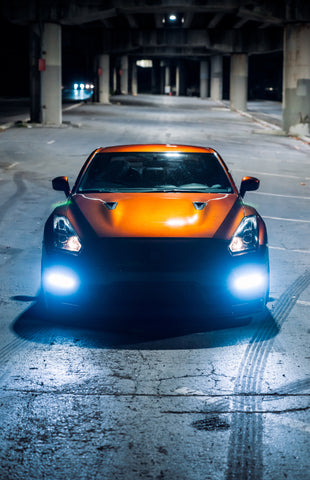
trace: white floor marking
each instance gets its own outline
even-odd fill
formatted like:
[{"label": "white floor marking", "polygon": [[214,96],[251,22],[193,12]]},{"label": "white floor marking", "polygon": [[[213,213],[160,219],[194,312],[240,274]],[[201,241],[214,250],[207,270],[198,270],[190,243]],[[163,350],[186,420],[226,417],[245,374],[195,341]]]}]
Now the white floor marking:
[{"label": "white floor marking", "polygon": [[267,216],[263,215],[263,218],[266,219],[281,221],[295,222],[298,223],[310,223],[310,220],[296,219],[292,219],[279,217],[275,217]]},{"label": "white floor marking", "polygon": [[306,254],[310,254],[310,250],[294,249],[290,249],[282,247],[269,246],[269,249],[284,251],[290,253],[290,252]]},{"label": "white floor marking", "polygon": [[297,300],[297,304],[299,304],[305,306],[310,306],[310,302],[307,301]]},{"label": "white floor marking", "polygon": [[279,197],[290,198],[306,200],[310,200],[310,197],[308,196],[297,196],[293,195],[279,194],[263,192],[252,192],[252,194],[260,195],[271,196]]},{"label": "white floor marking", "polygon": [[[259,172],[251,171],[252,174],[259,175],[273,176],[278,177],[294,179],[310,180],[310,177],[297,176],[293,175],[279,174],[275,173],[263,172]],[[245,172],[245,169],[238,169],[230,168],[231,171],[240,172]]]},{"label": "white floor marking", "polygon": [[13,168],[18,165],[19,162],[15,162],[11,164],[5,169],[9,169]]}]

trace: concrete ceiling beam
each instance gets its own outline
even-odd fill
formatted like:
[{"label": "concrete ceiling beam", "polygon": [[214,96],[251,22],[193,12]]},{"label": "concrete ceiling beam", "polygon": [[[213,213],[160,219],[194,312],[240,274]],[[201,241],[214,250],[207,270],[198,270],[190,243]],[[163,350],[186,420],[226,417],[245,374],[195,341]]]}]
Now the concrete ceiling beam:
[{"label": "concrete ceiling beam", "polygon": [[[210,28],[214,28],[218,24],[221,15],[231,15],[234,19],[236,15],[242,19],[252,20],[263,23],[283,25],[288,22],[310,22],[310,1],[286,0],[282,2],[276,2],[268,0],[211,0],[204,2],[200,0],[107,0],[92,0],[91,4],[88,0],[45,0],[41,2],[34,0],[16,0],[12,2],[3,2],[2,10],[6,18],[11,22],[25,25],[38,22],[53,22],[65,25],[81,25],[116,17],[121,14],[127,16],[137,14],[141,15],[146,14],[156,15],[174,12],[185,14],[214,14]],[[190,28],[191,24],[189,16],[188,24],[186,28]],[[128,22],[134,22],[130,18]],[[144,25],[140,24],[140,29]]]},{"label": "concrete ceiling beam", "polygon": [[208,23],[207,28],[211,29],[217,27],[219,23],[220,23],[224,16],[224,14],[223,13],[219,13],[215,15],[214,16],[210,22]]},{"label": "concrete ceiling beam", "polygon": [[160,52],[168,48],[188,48],[193,50],[200,49],[224,53],[241,53],[246,52],[249,54],[281,51],[283,47],[283,33],[281,28],[274,28],[267,30],[257,29],[246,31],[232,29],[228,30],[209,29],[207,30],[185,30],[181,29],[161,30],[110,30],[104,32],[103,48],[105,53],[116,54],[120,53],[129,54],[139,49],[142,53],[152,47],[153,51],[157,49]]}]

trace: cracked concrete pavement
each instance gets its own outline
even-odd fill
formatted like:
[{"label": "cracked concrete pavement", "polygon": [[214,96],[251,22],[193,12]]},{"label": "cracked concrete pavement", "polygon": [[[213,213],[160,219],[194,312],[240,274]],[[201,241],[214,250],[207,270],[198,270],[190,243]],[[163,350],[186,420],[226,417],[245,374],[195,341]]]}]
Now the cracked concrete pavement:
[{"label": "cracked concrete pavement", "polygon": [[[309,479],[309,407],[310,380],[309,373],[310,254],[309,239],[310,164],[309,145],[296,139],[270,135],[266,127],[210,101],[188,98],[138,96],[134,98],[122,97],[116,105],[83,105],[64,114],[65,126],[61,128],[12,128],[0,134],[0,217],[1,229],[0,252],[0,305],[1,311],[0,374],[0,479],[36,480],[89,479],[244,480]],[[66,174],[72,183],[89,152],[99,145],[154,142],[187,143],[214,147],[221,153],[238,184],[244,174],[255,175],[261,179],[260,191],[247,194],[247,201],[256,205],[266,221],[269,235],[271,270],[271,297],[266,313],[246,324],[222,324],[215,318],[198,325],[191,325],[190,309],[178,311],[172,319],[164,310],[155,322],[150,315],[153,305],[139,313],[140,322],[126,309],[114,328],[107,328],[108,311],[102,325],[85,318],[76,323],[71,319],[47,319],[38,301],[41,245],[44,221],[55,203],[63,200],[62,195],[51,189],[51,178]]]}]

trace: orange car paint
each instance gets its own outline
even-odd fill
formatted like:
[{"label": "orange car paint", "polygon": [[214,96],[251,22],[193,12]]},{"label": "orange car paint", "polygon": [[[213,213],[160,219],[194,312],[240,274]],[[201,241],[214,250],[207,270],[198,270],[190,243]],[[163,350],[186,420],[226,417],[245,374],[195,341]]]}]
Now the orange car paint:
[{"label": "orange car paint", "polygon": [[[244,216],[253,214],[254,210],[249,206],[243,204],[238,195],[236,187],[225,163],[217,153],[210,148],[174,145],[149,144],[145,145],[138,144],[109,147],[96,149],[84,165],[84,170],[96,153],[131,152],[165,152],[214,153],[222,165],[228,176],[235,192],[231,194],[194,193],[190,192],[174,193],[99,193],[83,194],[79,193],[72,196],[70,208],[65,213],[76,229],[79,236],[84,237],[72,214],[71,208],[75,204],[86,217],[94,233],[100,237],[147,237],[151,238],[166,237],[211,238],[220,238],[228,240],[231,238]],[[115,210],[110,210],[106,207],[105,202],[118,202]],[[193,202],[205,202],[206,206],[201,210],[196,209]],[[264,233],[259,240],[262,245],[266,239]]]}]

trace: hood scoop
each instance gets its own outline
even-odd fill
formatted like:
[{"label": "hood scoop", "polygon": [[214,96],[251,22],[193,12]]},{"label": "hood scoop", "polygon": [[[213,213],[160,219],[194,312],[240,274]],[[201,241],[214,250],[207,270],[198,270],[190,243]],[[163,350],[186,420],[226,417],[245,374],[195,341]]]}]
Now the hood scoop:
[{"label": "hood scoop", "polygon": [[193,204],[196,210],[203,210],[205,207],[207,203],[208,202],[193,202]]},{"label": "hood scoop", "polygon": [[109,210],[113,210],[117,207],[118,203],[119,202],[104,202],[104,204],[108,209]]}]

